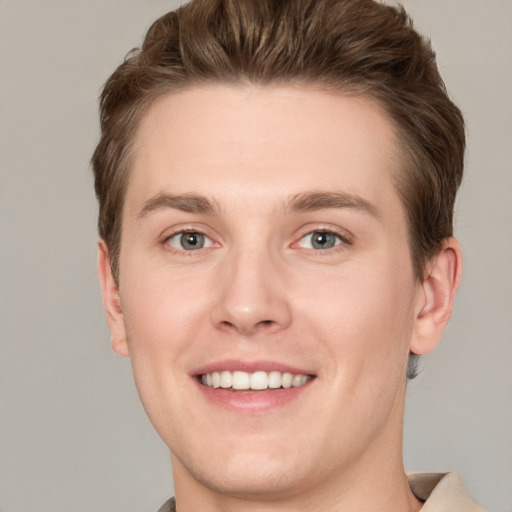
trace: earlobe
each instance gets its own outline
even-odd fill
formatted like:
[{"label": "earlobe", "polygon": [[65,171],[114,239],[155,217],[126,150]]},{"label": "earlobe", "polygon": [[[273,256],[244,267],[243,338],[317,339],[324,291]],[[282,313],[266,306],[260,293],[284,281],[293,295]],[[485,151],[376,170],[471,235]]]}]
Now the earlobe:
[{"label": "earlobe", "polygon": [[123,312],[121,306],[118,287],[113,278],[108,248],[104,240],[100,239],[98,243],[98,265],[97,265],[103,300],[108,325],[111,332],[111,341],[112,349],[118,354],[124,356],[129,356],[129,348],[127,343]]},{"label": "earlobe", "polygon": [[432,351],[438,344],[451,315],[455,295],[460,283],[462,272],[462,257],[459,243],[453,238],[448,238],[441,249],[429,266],[427,276],[419,286],[416,316],[413,337],[411,342],[410,351],[415,354],[422,355]]}]

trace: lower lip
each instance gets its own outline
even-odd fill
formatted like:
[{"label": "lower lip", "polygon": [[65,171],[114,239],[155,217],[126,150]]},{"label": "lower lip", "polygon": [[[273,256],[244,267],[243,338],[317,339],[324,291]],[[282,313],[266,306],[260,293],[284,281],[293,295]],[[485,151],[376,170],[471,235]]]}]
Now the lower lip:
[{"label": "lower lip", "polygon": [[231,411],[252,413],[265,412],[278,407],[284,406],[292,401],[309,388],[314,379],[309,381],[303,385],[286,389],[282,388],[263,391],[250,392],[236,391],[220,388],[213,388],[203,385],[196,379],[194,379],[201,392],[206,399],[215,405]]}]

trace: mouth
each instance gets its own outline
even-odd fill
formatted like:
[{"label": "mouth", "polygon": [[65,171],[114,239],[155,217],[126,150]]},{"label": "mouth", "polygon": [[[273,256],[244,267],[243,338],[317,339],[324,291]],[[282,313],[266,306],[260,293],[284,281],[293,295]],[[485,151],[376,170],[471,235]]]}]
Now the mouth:
[{"label": "mouth", "polygon": [[306,374],[276,371],[260,371],[248,372],[240,370],[231,371],[225,370],[223,371],[214,371],[210,373],[203,373],[197,376],[201,385],[214,389],[221,389],[235,392],[250,393],[280,390],[299,387],[303,386],[314,378],[314,376]]},{"label": "mouth", "polygon": [[190,374],[202,396],[210,403],[237,414],[261,415],[278,410],[287,404],[295,401],[304,396],[311,396],[310,388],[314,388],[313,384],[317,379],[317,374],[303,368],[295,367],[276,361],[262,360],[224,359],[208,364],[197,369]]}]

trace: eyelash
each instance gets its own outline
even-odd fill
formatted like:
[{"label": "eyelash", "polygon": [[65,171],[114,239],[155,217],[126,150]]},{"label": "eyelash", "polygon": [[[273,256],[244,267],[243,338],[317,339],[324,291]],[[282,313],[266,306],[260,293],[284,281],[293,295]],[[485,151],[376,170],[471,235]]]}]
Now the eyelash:
[{"label": "eyelash", "polygon": [[[214,242],[202,229],[184,228],[175,231],[165,236],[161,242],[166,250],[172,252],[187,256],[194,256],[220,244]],[[337,241],[333,247],[329,247],[325,249],[301,248],[305,250],[324,256],[332,253],[336,251],[344,250],[348,246],[352,245],[351,236],[343,235],[336,230],[324,227],[317,227],[313,228],[304,228],[297,239],[289,246],[292,248],[302,249],[297,245],[304,239],[315,234],[319,234],[332,235],[336,237]],[[186,235],[187,233],[200,235],[206,238],[209,242],[208,247],[201,247],[195,250],[187,250],[183,248],[178,248],[171,245],[170,242],[174,237]]]},{"label": "eyelash", "polygon": [[[166,250],[172,252],[187,256],[194,256],[201,252],[210,248],[216,245],[218,246],[203,230],[199,229],[190,228],[186,228],[175,231],[168,235],[166,235],[162,241],[162,244]],[[178,248],[171,245],[170,241],[174,238],[178,236],[182,236],[187,234],[194,234],[199,235],[203,237],[209,241],[209,246],[200,248],[195,250],[187,250],[183,248]]]},{"label": "eyelash", "polygon": [[302,240],[309,236],[313,236],[315,234],[320,234],[333,235],[339,240],[334,246],[325,249],[305,248],[305,250],[312,252],[316,255],[326,256],[331,254],[334,252],[345,250],[347,246],[351,246],[353,242],[350,236],[346,234],[341,234],[338,230],[327,227],[319,227],[315,226],[314,228],[306,227],[299,236],[296,242],[295,241],[290,247],[301,249],[297,246]]}]

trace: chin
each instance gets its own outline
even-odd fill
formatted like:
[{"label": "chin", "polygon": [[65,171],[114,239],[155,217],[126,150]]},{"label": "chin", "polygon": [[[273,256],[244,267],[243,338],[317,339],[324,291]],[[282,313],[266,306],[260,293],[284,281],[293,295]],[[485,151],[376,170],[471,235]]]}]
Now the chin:
[{"label": "chin", "polygon": [[[265,453],[260,450],[250,450],[246,447],[230,453],[226,450],[222,454],[197,457],[186,455],[181,459],[179,465],[196,481],[214,492],[236,498],[264,500],[293,495],[294,490],[303,488],[307,481],[307,469],[301,461],[289,455]],[[174,463],[172,467],[178,469]],[[186,465],[181,462],[186,460]]]}]

